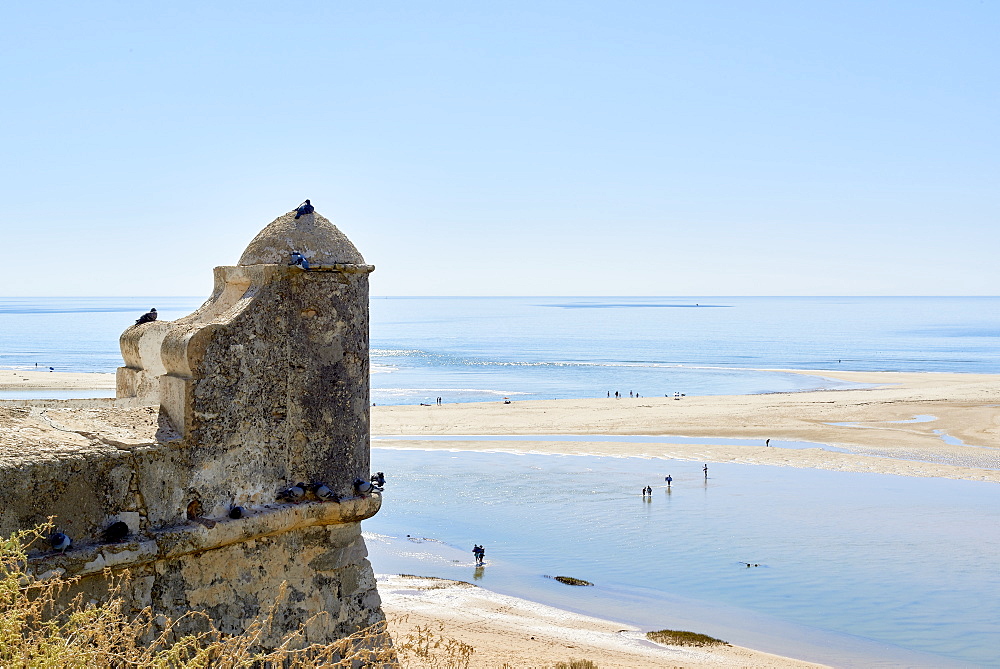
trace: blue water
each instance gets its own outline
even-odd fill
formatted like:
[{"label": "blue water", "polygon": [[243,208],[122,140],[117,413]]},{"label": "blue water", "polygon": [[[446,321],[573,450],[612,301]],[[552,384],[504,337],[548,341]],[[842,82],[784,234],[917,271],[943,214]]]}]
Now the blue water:
[{"label": "blue water", "polygon": [[681,392],[691,395],[777,392],[849,385],[800,375],[751,371],[760,368],[978,372],[1000,372],[1000,298],[925,298],[921,297],[865,298],[740,297],[736,298],[541,298],[376,298],[372,300],[372,401],[387,404],[430,402],[440,395],[447,402],[606,396],[607,391],[659,396]]},{"label": "blue water", "polygon": [[[946,666],[951,662],[1000,667],[1000,488],[996,484],[714,463],[705,479],[699,463],[649,459],[408,450],[373,448],[372,467],[385,472],[389,481],[380,513],[365,523],[372,563],[379,573],[413,573],[478,582],[488,588],[650,628],[687,626],[744,645],[841,666]],[[566,575],[592,581],[596,588],[570,588],[543,576]],[[485,543],[489,565],[477,571],[470,552],[473,543]],[[655,486],[652,498],[644,499],[639,492],[647,483]],[[669,492],[662,481],[667,473],[674,478]]]},{"label": "blue water", "polygon": [[[606,396],[607,391],[648,395],[748,394],[850,386],[841,382],[792,374],[754,371],[763,368],[976,372],[1000,372],[1000,297],[899,297],[573,298],[376,298],[371,299],[372,400],[378,404],[429,403],[440,395],[447,402]],[[188,314],[204,301],[198,297],[141,297],[133,298],[0,298],[0,368],[55,367],[57,371],[111,372],[121,364],[117,341],[121,332],[154,305],[165,321]]]},{"label": "blue water", "polygon": [[26,298],[0,297],[0,368],[36,369],[36,364],[42,370],[52,367],[61,372],[114,372],[122,363],[118,341],[122,332],[152,307],[157,308],[160,319],[171,320],[186,315],[198,307],[205,299],[190,297],[115,297],[61,297],[57,298],[37,297]]}]

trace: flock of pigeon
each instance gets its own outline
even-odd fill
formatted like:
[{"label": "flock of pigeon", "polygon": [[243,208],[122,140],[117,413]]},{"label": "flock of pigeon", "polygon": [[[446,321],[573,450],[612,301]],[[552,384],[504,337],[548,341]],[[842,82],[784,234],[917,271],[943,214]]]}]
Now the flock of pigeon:
[{"label": "flock of pigeon", "polygon": [[[298,266],[307,271],[311,268],[308,261],[302,253],[292,251],[290,264],[294,266]],[[304,215],[310,214],[314,212],[314,208],[311,204],[309,199],[306,199],[302,204],[295,208],[296,213],[294,218],[297,219]]]},{"label": "flock of pigeon", "polygon": [[[297,504],[307,500],[310,495],[320,502],[340,502],[342,497],[338,495],[325,483],[298,483],[277,493],[276,499],[281,502]],[[354,481],[354,489],[362,496],[375,492],[382,492],[385,485],[385,477],[383,472],[377,472],[367,481],[359,478]],[[104,543],[120,543],[126,540],[130,533],[129,525],[123,521],[116,521],[109,526],[101,533]],[[48,542],[53,551],[57,551],[63,554],[72,547],[72,539],[65,532],[57,531],[48,536]],[[245,507],[233,505],[227,515],[232,519],[240,519],[248,515]],[[192,513],[198,514],[200,510],[200,504],[197,504],[197,510]],[[192,510],[189,505],[188,515],[191,519]]]},{"label": "flock of pigeon", "polygon": [[[130,527],[123,521],[118,521],[113,523],[103,531],[102,536],[105,543],[120,543],[124,541],[130,533]],[[52,534],[48,537],[48,541],[53,550],[58,551],[64,554],[68,549],[72,547],[72,540],[67,534],[57,531]]]}]

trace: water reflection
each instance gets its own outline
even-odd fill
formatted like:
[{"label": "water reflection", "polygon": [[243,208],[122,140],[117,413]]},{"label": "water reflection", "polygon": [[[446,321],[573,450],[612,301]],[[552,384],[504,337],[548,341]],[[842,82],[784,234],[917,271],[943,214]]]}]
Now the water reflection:
[{"label": "water reflection", "polygon": [[[400,537],[407,535],[439,538],[441,554],[485,540],[491,548],[491,571],[473,575],[487,587],[604,616],[641,624],[663,626],[663,611],[674,611],[665,602],[678,597],[744,611],[732,641],[744,644],[764,617],[942,655],[986,666],[993,662],[994,641],[1000,634],[1000,576],[991,557],[1000,554],[1000,489],[995,484],[714,463],[707,479],[699,462],[615,458],[379,449],[372,451],[373,468],[386,471],[390,479],[380,514],[365,523],[365,530]],[[467,579],[469,562],[461,548],[461,565],[429,555],[400,556],[374,548],[372,560],[376,570]],[[598,584],[588,595],[552,591],[537,575],[566,572]],[[639,487],[653,475],[662,481],[669,470],[673,480],[662,505],[647,495],[640,514],[632,504]],[[709,616],[700,631],[724,637],[733,621]],[[630,597],[636,605],[621,607]]]}]

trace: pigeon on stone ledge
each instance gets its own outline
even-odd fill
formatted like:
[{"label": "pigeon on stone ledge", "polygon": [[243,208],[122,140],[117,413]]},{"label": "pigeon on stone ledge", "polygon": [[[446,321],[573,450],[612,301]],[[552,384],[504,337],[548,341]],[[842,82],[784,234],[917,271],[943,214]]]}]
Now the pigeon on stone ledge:
[{"label": "pigeon on stone ledge", "polygon": [[295,210],[296,212],[295,219],[297,219],[304,215],[310,214],[314,212],[314,208],[311,204],[309,199],[306,199],[303,204],[299,205]]},{"label": "pigeon on stone ledge", "polygon": [[118,543],[123,541],[126,539],[130,532],[129,526],[123,521],[117,521],[104,530],[103,535],[104,541],[110,543]]},{"label": "pigeon on stone ledge", "polygon": [[233,506],[230,510],[228,516],[232,519],[239,519],[243,517],[245,513],[244,507],[239,506]]},{"label": "pigeon on stone ledge", "polygon": [[152,308],[150,311],[144,314],[138,319],[136,320],[136,324],[143,324],[149,322],[155,321],[158,315],[156,309]]},{"label": "pigeon on stone ledge", "polygon": [[300,483],[281,491],[277,494],[277,499],[281,501],[297,503],[303,499],[305,495],[305,485]]},{"label": "pigeon on stone ledge", "polygon": [[298,252],[291,252],[291,265],[298,266],[302,267],[305,270],[309,270],[310,266],[308,261],[305,256]]},{"label": "pigeon on stone ledge", "polygon": [[315,485],[314,492],[315,496],[321,501],[339,501],[339,497],[325,484],[320,484]]},{"label": "pigeon on stone ledge", "polygon": [[69,536],[61,532],[56,532],[48,537],[48,541],[51,547],[55,550],[61,551],[63,553],[72,546],[72,542]]}]

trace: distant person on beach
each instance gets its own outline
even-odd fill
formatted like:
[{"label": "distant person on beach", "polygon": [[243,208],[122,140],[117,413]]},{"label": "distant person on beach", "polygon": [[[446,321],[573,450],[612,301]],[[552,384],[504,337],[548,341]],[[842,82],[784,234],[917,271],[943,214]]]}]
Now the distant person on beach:
[{"label": "distant person on beach", "polygon": [[765,446],[768,447],[769,447],[769,445],[770,439],[766,439]]},{"label": "distant person on beach", "polygon": [[666,484],[667,482],[667,487],[671,487],[670,486],[672,482],[672,477],[668,474],[665,478]]},{"label": "distant person on beach", "polygon": [[480,545],[474,545],[473,552],[475,560],[477,565],[482,565],[484,561],[485,549]]},{"label": "distant person on beach", "polygon": [[703,469],[704,475],[707,480],[708,477],[708,468],[706,463],[703,467]]}]

